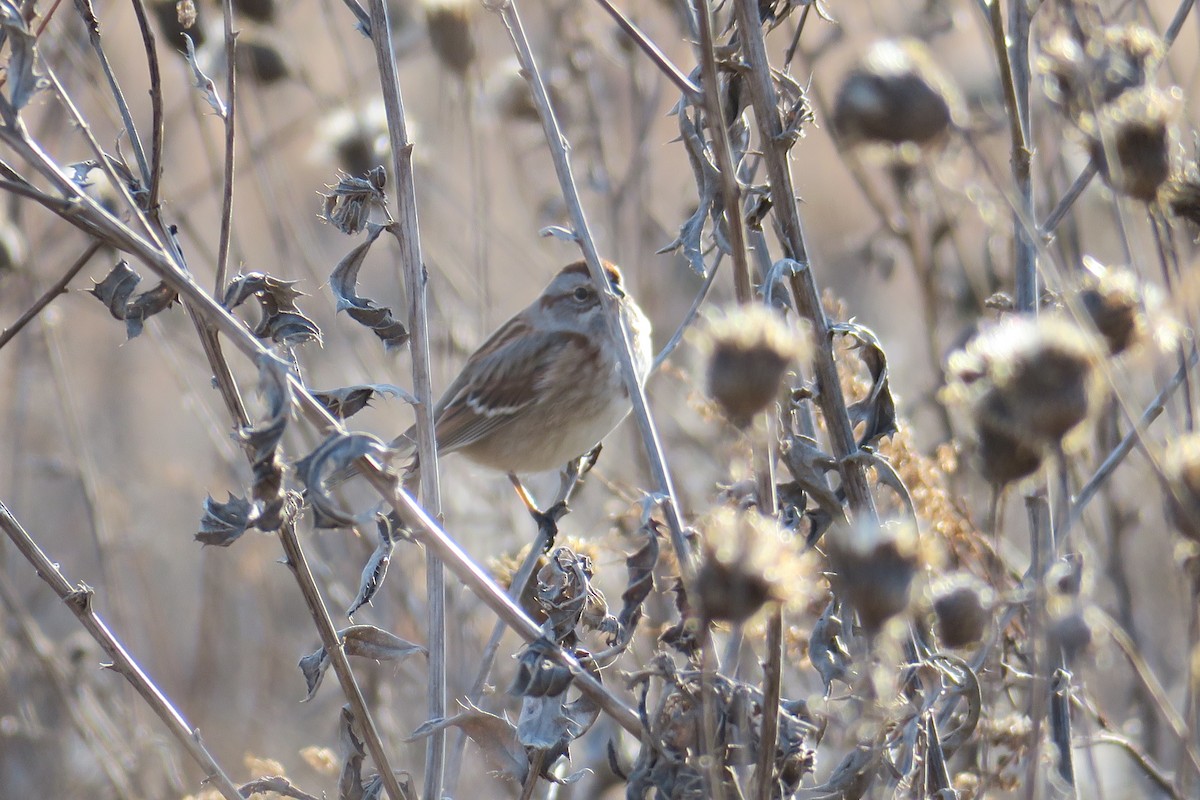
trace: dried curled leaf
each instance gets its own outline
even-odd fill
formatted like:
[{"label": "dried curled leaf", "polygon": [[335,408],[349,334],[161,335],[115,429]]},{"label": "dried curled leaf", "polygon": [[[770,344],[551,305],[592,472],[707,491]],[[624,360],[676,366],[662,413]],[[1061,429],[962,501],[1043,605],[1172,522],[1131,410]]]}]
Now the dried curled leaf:
[{"label": "dried curled leaf", "polygon": [[387,216],[387,198],[383,191],[386,181],[386,172],[382,166],[376,166],[362,177],[339,173],[337,184],[330,186],[330,194],[325,194],[321,217],[347,235],[359,234],[368,225],[373,211],[378,211]]},{"label": "dried curled leaf", "polygon": [[325,477],[332,473],[348,470],[357,459],[369,455],[385,461],[388,448],[380,439],[369,434],[357,433],[331,435],[310,454],[296,463],[297,475],[306,487],[308,496],[314,510],[315,524],[318,528],[337,528],[354,526],[368,521],[369,517],[357,515],[341,507],[329,494],[325,484]]},{"label": "dried curled leaf", "polygon": [[402,388],[391,384],[359,384],[326,391],[312,391],[312,395],[336,418],[344,420],[366,408],[376,395],[397,397],[412,405],[418,402],[416,397]]},{"label": "dried curled leaf", "polygon": [[[398,662],[415,653],[428,654],[425,647],[407,641],[377,627],[369,625],[356,625],[339,630],[337,634],[346,655],[367,658],[377,661]],[[305,679],[308,690],[304,703],[314,696],[331,662],[324,646],[301,658],[298,664]]]},{"label": "dried curled leaf", "polygon": [[258,358],[259,378],[258,390],[267,408],[267,415],[261,423],[246,427],[238,432],[239,439],[252,449],[255,464],[273,457],[286,428],[291,399],[291,390],[288,380],[288,366],[275,357],[263,355]]},{"label": "dried curled leaf", "polygon": [[0,100],[0,114],[9,125],[15,123],[19,112],[27,105],[34,94],[49,83],[37,69],[37,38],[31,30],[20,8],[11,0],[0,0],[0,28],[9,46],[9,55],[5,76],[9,90],[8,97]]},{"label": "dried curled leaf", "polygon": [[366,753],[362,737],[356,729],[357,721],[349,705],[343,705],[339,719],[338,728],[338,738],[344,761],[339,778],[338,791],[339,800],[363,800],[362,766],[365,760]]},{"label": "dried curled leaf", "polygon": [[253,505],[244,498],[230,494],[226,503],[218,503],[210,495],[206,499],[199,532],[193,537],[202,544],[226,547],[233,543],[254,524],[255,517]]},{"label": "dried curled leaf", "polygon": [[457,727],[473,740],[480,749],[489,768],[497,775],[515,783],[524,783],[529,771],[529,760],[524,749],[518,740],[516,727],[503,718],[486,712],[468,702],[464,711],[452,717],[432,720],[421,724],[406,741],[410,742],[418,740],[449,727]]},{"label": "dried curled leaf", "polygon": [[590,583],[593,573],[590,557],[572,552],[570,548],[560,547],[553,552],[536,575],[534,599],[547,617],[550,634],[557,642],[569,645],[574,642],[576,626],[582,625],[590,629],[615,630],[615,621],[611,621],[604,595]]},{"label": "dried curled leaf", "polygon": [[887,357],[875,332],[857,323],[849,322],[829,326],[832,334],[842,334],[854,340],[853,348],[867,368],[871,376],[872,386],[865,398],[850,405],[847,410],[852,424],[856,427],[862,423],[864,427],[858,442],[859,447],[873,445],[881,438],[892,435],[898,431],[895,404],[890,388]]},{"label": "dried curled leaf", "polygon": [[122,259],[103,280],[89,291],[106,306],[113,317],[126,323],[127,336],[130,340],[142,332],[145,319],[169,308],[177,300],[177,293],[161,281],[155,288],[134,296],[134,292],[142,278]]},{"label": "dried curled leaf", "polygon": [[559,646],[543,636],[527,645],[518,660],[517,672],[508,694],[524,697],[539,697],[560,695],[566,690],[574,679],[570,669],[557,660]]},{"label": "dried curled leaf", "polygon": [[809,642],[809,660],[820,676],[825,686],[825,694],[829,695],[834,680],[848,681],[852,659],[842,636],[844,625],[839,613],[837,600],[831,600],[813,627]]},{"label": "dried curled leaf", "polygon": [[296,300],[305,294],[293,288],[298,281],[285,281],[261,272],[253,272],[236,276],[226,289],[223,304],[228,309],[233,310],[252,296],[258,301],[262,312],[259,321],[251,328],[256,337],[291,346],[303,344],[312,341],[321,342],[321,329],[297,307]]},{"label": "dried curled leaf", "polygon": [[186,48],[185,58],[192,72],[193,86],[201,92],[207,102],[221,119],[226,119],[228,113],[227,108],[217,93],[215,84],[201,69],[197,61],[195,47],[192,37],[186,33],[182,33]]},{"label": "dried curled leaf", "polygon": [[626,564],[628,579],[627,587],[622,594],[622,608],[617,617],[618,631],[611,644],[619,649],[624,649],[632,641],[633,635],[642,616],[642,604],[654,588],[653,574],[658,562],[659,550],[658,535],[659,523],[649,518],[639,531],[646,537],[645,543],[635,552],[627,557]]},{"label": "dried curled leaf", "polygon": [[365,241],[356,247],[342,259],[330,275],[329,284],[337,300],[337,311],[345,311],[353,320],[371,329],[382,341],[386,351],[401,347],[408,341],[409,334],[405,326],[394,317],[390,308],[377,306],[371,299],[357,295],[356,290],[358,275],[368,251],[379,235],[387,226],[368,225],[368,235]]},{"label": "dried curled leaf", "polygon": [[361,573],[359,593],[346,612],[346,616],[350,617],[364,605],[369,604],[381,587],[386,575],[394,545],[389,526],[385,520],[380,520],[377,526],[380,541]]},{"label": "dried curled leaf", "polygon": [[[565,692],[559,695],[536,697],[527,696],[522,698],[521,710],[517,725],[517,739],[526,748],[544,751],[540,776],[558,783],[572,783],[580,779],[587,771],[581,771],[565,778],[559,778],[550,773],[550,768],[560,756],[567,755],[570,743],[587,732],[599,716],[600,708],[588,695],[582,695],[574,702],[565,702]],[[597,680],[601,679],[599,669],[593,666],[590,672]]]},{"label": "dried curled leaf", "polygon": [[316,796],[303,791],[296,787],[286,778],[282,776],[271,776],[257,779],[239,787],[239,792],[245,797],[249,797],[255,794],[266,794],[270,792],[279,797],[293,798],[297,800],[319,800]]}]

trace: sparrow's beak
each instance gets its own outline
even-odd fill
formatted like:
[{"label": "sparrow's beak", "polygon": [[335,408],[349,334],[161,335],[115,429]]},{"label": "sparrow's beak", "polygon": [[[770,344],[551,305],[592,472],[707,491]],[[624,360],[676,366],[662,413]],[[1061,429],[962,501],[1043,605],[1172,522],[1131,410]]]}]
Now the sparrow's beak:
[{"label": "sparrow's beak", "polygon": [[618,284],[614,282],[610,282],[610,286],[614,294],[615,294],[620,298],[625,298],[626,294],[625,290]]}]

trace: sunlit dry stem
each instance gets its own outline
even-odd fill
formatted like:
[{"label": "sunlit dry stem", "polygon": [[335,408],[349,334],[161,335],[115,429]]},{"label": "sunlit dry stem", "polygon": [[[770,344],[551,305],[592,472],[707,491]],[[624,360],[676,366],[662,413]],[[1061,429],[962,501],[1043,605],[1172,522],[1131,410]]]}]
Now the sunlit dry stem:
[{"label": "sunlit dry stem", "polygon": [[112,661],[112,669],[122,675],[146,702],[182,746],[205,773],[207,782],[215,786],[227,800],[243,800],[237,787],[204,746],[198,731],[193,728],[128,653],[103,620],[92,610],[90,589],[84,585],[74,586],[67,581],[56,564],[50,560],[4,504],[0,500],[0,527],[35,570],[38,576],[50,586]]},{"label": "sunlit dry stem", "polygon": [[[385,0],[370,0],[371,31],[386,114],[391,149],[398,225],[391,230],[399,245],[405,285],[407,290],[414,393],[419,401],[416,405],[417,448],[422,477],[420,490],[422,503],[436,519],[441,517],[442,506],[434,415],[427,302],[427,278],[422,252],[412,165],[412,144],[409,139],[402,96],[395,65],[396,61]],[[430,720],[446,716],[446,593],[443,565],[434,551],[426,550],[426,584],[429,648],[428,712]],[[440,730],[427,737],[426,762],[422,797],[441,798],[444,779],[446,732]]]}]

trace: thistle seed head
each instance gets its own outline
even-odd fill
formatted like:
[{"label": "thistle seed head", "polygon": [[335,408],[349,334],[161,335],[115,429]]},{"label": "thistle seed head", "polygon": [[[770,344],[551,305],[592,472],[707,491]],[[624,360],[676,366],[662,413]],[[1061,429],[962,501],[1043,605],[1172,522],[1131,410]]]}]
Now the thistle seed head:
[{"label": "thistle seed head", "polygon": [[462,80],[471,65],[476,59],[477,51],[471,28],[471,23],[477,3],[470,0],[423,0],[426,23],[432,47],[440,63]]},{"label": "thistle seed head", "polygon": [[944,580],[934,588],[933,608],[936,616],[938,636],[947,647],[956,648],[979,642],[992,618],[992,605],[995,593],[985,584],[967,573],[960,573]]},{"label": "thistle seed head", "polygon": [[854,607],[864,628],[870,633],[876,633],[891,618],[904,612],[909,606],[911,585],[919,563],[916,532],[911,524],[892,521],[876,525],[865,523],[843,528],[826,538],[831,564],[836,574],[834,581],[842,594]]},{"label": "thistle seed head", "polygon": [[719,508],[700,527],[704,534],[703,555],[696,577],[695,609],[705,620],[744,623],[768,602],[784,600],[781,587],[797,560],[788,544],[791,537],[780,528],[776,522],[754,511]]}]

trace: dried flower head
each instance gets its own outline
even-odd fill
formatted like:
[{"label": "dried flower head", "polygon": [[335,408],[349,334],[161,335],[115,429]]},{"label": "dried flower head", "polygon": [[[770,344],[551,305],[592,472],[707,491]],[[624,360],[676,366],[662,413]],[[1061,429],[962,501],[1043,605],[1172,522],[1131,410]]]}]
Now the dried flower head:
[{"label": "dried flower head", "polygon": [[915,39],[889,39],[876,42],[867,51],[861,63],[846,76],[836,98],[833,113],[833,125],[842,144],[848,147],[865,142],[900,145],[909,141],[924,146],[942,138],[962,112],[963,102],[951,79],[936,63],[926,45]]},{"label": "dried flower head", "polygon": [[1167,500],[1168,516],[1181,535],[1200,543],[1200,434],[1189,434],[1173,441],[1164,453],[1163,466],[1169,492]]},{"label": "dried flower head", "polygon": [[1069,117],[1077,123],[1097,108],[1116,99],[1125,91],[1144,85],[1165,52],[1161,39],[1148,29],[1135,25],[1108,27],[1084,44],[1080,43],[1070,31],[1063,29],[1056,32],[1048,39],[1038,60],[1039,69],[1044,73],[1046,95]]},{"label": "dried flower head", "polygon": [[986,417],[976,417],[976,439],[977,449],[974,461],[983,478],[994,486],[1000,487],[1029,476],[1038,471],[1043,459],[1042,448],[1028,444],[1020,438],[1012,436],[989,422]]},{"label": "dried flower head", "polygon": [[1088,137],[1090,150],[1108,185],[1119,193],[1147,202],[1154,200],[1159,188],[1166,180],[1170,171],[1170,128],[1178,106],[1177,100],[1172,94],[1151,88],[1125,92],[1083,122],[1081,126]]},{"label": "dried flower head", "polygon": [[1044,314],[1039,317],[1011,316],[981,332],[964,349],[951,356],[948,371],[952,378],[951,393],[968,400],[977,429],[991,434],[1001,432],[1033,449],[1058,444],[1067,433],[1086,418],[1089,407],[1093,363],[1098,347],[1080,327],[1061,317]]},{"label": "dried flower head", "polygon": [[775,521],[752,510],[744,511],[721,507],[699,526],[704,535],[702,560],[695,579],[696,593],[694,600],[696,611],[706,620],[742,623],[755,614],[766,602],[783,600],[781,586],[798,562],[790,542],[791,538]]},{"label": "dried flower head", "polygon": [[184,45],[183,34],[189,35],[197,48],[204,44],[205,36],[204,26],[200,23],[198,10],[194,0],[159,0],[150,6],[165,39],[173,49],[182,52]]},{"label": "dried flower head", "polygon": [[876,525],[865,522],[836,530],[826,537],[831,565],[835,573],[834,581],[843,596],[854,607],[864,628],[871,633],[877,632],[887,620],[905,611],[909,605],[911,585],[919,563],[918,541],[915,528],[908,522],[891,521]]},{"label": "dried flower head", "polygon": [[[493,71],[487,82],[486,93],[496,111],[505,119],[514,121],[540,123],[540,119],[530,86],[523,73],[519,63],[516,59],[510,59]],[[552,70],[543,72],[543,79],[554,111],[561,121],[569,115],[568,96],[564,89],[565,77],[561,70]]]},{"label": "dried flower head", "polygon": [[[375,100],[359,108],[342,108],[328,114],[319,122],[312,152],[313,157],[332,159],[340,169],[352,176],[362,177],[376,166],[390,165],[390,151],[385,108],[382,101]],[[416,139],[411,120],[408,124],[409,139]]]},{"label": "dried flower head", "polygon": [[422,0],[430,41],[439,63],[462,79],[476,58],[476,48],[471,29],[471,22],[477,4],[471,0]]},{"label": "dried flower head", "polygon": [[959,573],[943,580],[934,587],[933,607],[936,617],[938,636],[943,644],[952,648],[962,647],[979,642],[992,618],[992,605],[994,601],[994,594],[988,586],[975,577],[965,573]]},{"label": "dried flower head", "polygon": [[276,0],[233,0],[233,6],[239,16],[244,17],[259,23],[268,24],[274,21],[277,10]]},{"label": "dried flower head", "polygon": [[291,68],[276,44],[263,37],[250,32],[245,32],[239,38],[235,57],[238,70],[247,73],[263,85],[270,85],[286,79],[291,76]]},{"label": "dried flower head", "polygon": [[1125,268],[1109,268],[1086,256],[1084,260],[1088,273],[1076,295],[1079,303],[1107,344],[1109,353],[1115,355],[1124,352],[1144,332],[1145,324],[1141,282],[1133,272]]},{"label": "dried flower head", "polygon": [[748,425],[754,416],[765,409],[779,394],[782,379],[791,363],[805,355],[805,339],[775,312],[763,305],[754,304],[739,307],[723,316],[711,318],[706,328],[702,345],[708,352],[707,384],[708,391],[731,422],[742,427]]}]

